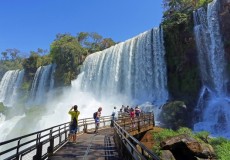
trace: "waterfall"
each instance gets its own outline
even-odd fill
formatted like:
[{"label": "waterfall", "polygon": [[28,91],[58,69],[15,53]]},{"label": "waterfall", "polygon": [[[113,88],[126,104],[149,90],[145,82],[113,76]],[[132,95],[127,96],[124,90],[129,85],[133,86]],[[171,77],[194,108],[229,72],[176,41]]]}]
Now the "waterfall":
[{"label": "waterfall", "polygon": [[13,106],[17,99],[19,88],[21,85],[24,75],[24,70],[10,70],[5,73],[0,83],[0,102],[4,102],[2,103],[6,106]]},{"label": "waterfall", "polygon": [[205,129],[215,135],[220,135],[229,136],[230,128],[230,112],[228,108],[230,107],[230,99],[227,95],[227,83],[228,81],[226,73],[226,66],[224,49],[221,37],[219,24],[218,11],[218,0],[212,0],[214,1],[208,4],[207,13],[203,7],[194,12],[194,21],[195,25],[194,30],[196,41],[196,43],[199,55],[198,55],[201,74],[202,79],[204,87],[203,88],[197,105],[196,112],[200,112],[201,116],[198,119],[199,122],[194,125],[194,130],[200,131]]},{"label": "waterfall", "polygon": [[28,105],[35,104],[35,105],[44,104],[46,101],[48,92],[52,90],[54,85],[54,81],[53,74],[54,71],[56,66],[51,64],[50,65],[44,66],[40,66],[37,70],[35,74],[35,76],[32,85],[29,98]]},{"label": "waterfall", "polygon": [[89,91],[101,98],[114,97],[112,96],[122,95],[122,96],[140,103],[147,101],[153,102],[156,104],[161,104],[165,102],[168,98],[167,84],[166,65],[164,57],[165,53],[163,42],[163,33],[162,29],[156,28],[143,33],[133,38],[102,51],[89,55],[86,59],[84,63],[82,68],[82,72],[84,73],[81,84],[81,88],[85,91]]}]

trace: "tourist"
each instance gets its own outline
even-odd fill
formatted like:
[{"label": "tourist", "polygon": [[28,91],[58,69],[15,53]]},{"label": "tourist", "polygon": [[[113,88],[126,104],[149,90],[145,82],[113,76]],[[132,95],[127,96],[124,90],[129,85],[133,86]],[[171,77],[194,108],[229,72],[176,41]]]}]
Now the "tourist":
[{"label": "tourist", "polygon": [[114,127],[114,121],[116,120],[117,114],[116,107],[114,107],[114,109],[111,116],[112,116],[111,121],[111,122],[110,126],[113,127]]},{"label": "tourist", "polygon": [[137,118],[140,117],[141,110],[138,105],[137,107],[136,105],[135,110],[135,114]]},{"label": "tourist", "polygon": [[78,127],[78,117],[80,113],[78,110],[78,106],[76,105],[74,105],[69,111],[68,113],[71,115],[70,131],[70,141],[72,142],[76,142],[76,135]]},{"label": "tourist", "polygon": [[135,112],[133,108],[131,108],[130,111],[131,125],[131,127],[135,127]]},{"label": "tourist", "polygon": [[96,111],[95,124],[95,129],[94,133],[98,133],[98,131],[100,123],[100,119],[102,108],[103,107],[99,107],[97,113]]}]

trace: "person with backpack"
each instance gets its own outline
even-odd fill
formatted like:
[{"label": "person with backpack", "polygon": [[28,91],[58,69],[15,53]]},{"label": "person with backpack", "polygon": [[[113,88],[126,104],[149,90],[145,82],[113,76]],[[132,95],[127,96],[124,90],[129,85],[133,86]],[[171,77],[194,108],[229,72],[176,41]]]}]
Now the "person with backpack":
[{"label": "person with backpack", "polygon": [[94,133],[98,133],[99,126],[100,124],[100,119],[102,108],[103,107],[99,107],[97,112],[94,113],[95,125],[95,129]]},{"label": "person with backpack", "polygon": [[78,117],[80,114],[80,112],[78,110],[78,106],[76,105],[74,105],[69,111],[68,113],[71,115],[70,130],[70,141],[72,142],[76,142],[76,135],[78,127]]}]

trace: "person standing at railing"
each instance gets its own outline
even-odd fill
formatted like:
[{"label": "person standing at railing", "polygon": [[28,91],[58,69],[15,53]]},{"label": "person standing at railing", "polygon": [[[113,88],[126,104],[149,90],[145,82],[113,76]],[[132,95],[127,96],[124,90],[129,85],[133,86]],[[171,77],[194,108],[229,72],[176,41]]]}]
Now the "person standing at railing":
[{"label": "person standing at railing", "polygon": [[95,129],[94,133],[98,133],[98,131],[100,123],[100,119],[102,108],[103,107],[99,107],[95,118]]},{"label": "person standing at railing", "polygon": [[115,106],[111,116],[111,122],[110,126],[113,127],[114,127],[114,121],[116,120],[117,116],[117,111]]},{"label": "person standing at railing", "polygon": [[136,105],[135,110],[135,114],[137,118],[139,118],[141,113],[141,110],[138,105],[137,107]]},{"label": "person standing at railing", "polygon": [[130,110],[131,126],[132,128],[135,127],[135,111],[132,107]]},{"label": "person standing at railing", "polygon": [[78,117],[80,114],[80,112],[78,110],[78,106],[76,105],[74,105],[69,111],[68,113],[71,115],[70,131],[70,141],[72,142],[76,142],[76,135],[78,127]]}]

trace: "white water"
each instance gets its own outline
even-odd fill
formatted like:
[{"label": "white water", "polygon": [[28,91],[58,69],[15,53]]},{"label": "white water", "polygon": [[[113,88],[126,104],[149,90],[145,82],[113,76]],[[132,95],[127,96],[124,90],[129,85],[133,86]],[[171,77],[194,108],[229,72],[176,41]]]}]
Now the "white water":
[{"label": "white water", "polygon": [[45,104],[46,100],[46,97],[49,92],[50,91],[52,90],[54,85],[53,74],[55,66],[56,65],[49,65],[45,66],[42,66],[38,68],[35,74],[34,80],[33,81],[28,104],[30,105],[32,104],[34,105]]},{"label": "white water", "polygon": [[[132,105],[143,103],[148,100],[157,105],[163,103],[168,99],[166,66],[164,60],[164,50],[162,34],[158,28],[144,33],[125,42],[120,43],[115,46],[103,51],[95,53],[89,56],[84,63],[84,66],[81,73],[76,80],[72,81],[72,86],[68,88],[64,88],[58,91],[62,95],[55,94],[56,96],[52,101],[48,100],[44,108],[38,108],[38,110],[43,110],[46,112],[41,115],[36,111],[33,113],[26,113],[26,115],[20,123],[15,125],[23,128],[20,129],[27,130],[22,133],[35,131],[63,123],[70,120],[69,110],[73,105],[78,104],[80,113],[79,119],[89,117],[93,117],[93,113],[101,106],[103,108],[102,112],[102,116],[112,115],[111,114],[115,105],[119,111],[122,104],[131,106]],[[45,82],[45,76],[40,81],[42,67],[38,70],[34,79],[32,97],[36,96],[32,101],[36,101],[36,97],[42,96],[40,93],[45,93],[48,91],[37,92],[39,87],[38,83]],[[20,131],[14,135],[19,136]],[[26,128],[22,127],[26,124]],[[13,126],[10,130],[14,130]]]},{"label": "white water", "polygon": [[105,50],[93,54],[87,57],[83,65],[82,71],[84,74],[82,84],[82,89],[85,91],[89,91],[95,95],[99,98],[103,98],[112,97],[119,95],[125,99],[130,103],[141,103],[147,101],[153,102],[158,104],[162,104],[168,99],[167,82],[166,66],[164,58],[165,52],[163,42],[162,33],[160,29],[156,28],[149,31],[143,33],[125,42],[120,43],[115,46]]},{"label": "white water", "polygon": [[201,75],[203,82],[204,87],[201,92],[200,96],[196,110],[197,113],[203,115],[198,118],[198,122],[194,126],[194,130],[199,131],[205,130],[209,131],[213,135],[221,136],[230,137],[230,109],[229,111],[230,103],[230,99],[227,92],[227,85],[228,79],[226,75],[226,64],[224,54],[224,50],[220,32],[219,22],[218,15],[218,0],[214,0],[208,5],[207,14],[204,8],[201,8],[194,12],[194,18],[195,26],[194,30],[196,39],[197,47],[199,54],[199,60]]},{"label": "white water", "polygon": [[21,71],[17,70],[10,70],[5,73],[0,83],[0,102],[3,102],[4,105],[10,107],[14,105],[14,103],[16,103],[18,96],[18,90],[21,85],[23,78],[24,74],[24,70]]}]

